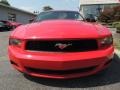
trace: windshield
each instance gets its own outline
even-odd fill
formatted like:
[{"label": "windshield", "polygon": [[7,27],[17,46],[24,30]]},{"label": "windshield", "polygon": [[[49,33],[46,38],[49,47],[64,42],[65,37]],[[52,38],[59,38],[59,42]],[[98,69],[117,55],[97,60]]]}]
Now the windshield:
[{"label": "windshield", "polygon": [[49,11],[47,12],[43,12],[39,14],[35,20],[36,21],[50,20],[58,19],[62,19],[75,20],[83,20],[83,18],[78,12],[72,11]]}]

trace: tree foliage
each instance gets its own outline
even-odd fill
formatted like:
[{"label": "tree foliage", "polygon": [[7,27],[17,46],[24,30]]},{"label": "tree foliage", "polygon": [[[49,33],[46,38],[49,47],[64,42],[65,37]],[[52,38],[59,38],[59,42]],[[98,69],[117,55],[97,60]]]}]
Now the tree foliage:
[{"label": "tree foliage", "polygon": [[108,23],[106,22],[116,21],[120,21],[120,6],[115,6],[117,7],[109,8],[105,9],[103,12],[101,12],[100,16],[97,18],[101,21],[104,22]]},{"label": "tree foliage", "polygon": [[52,10],[54,9],[50,6],[44,6],[43,9],[43,11],[47,11]]},{"label": "tree foliage", "polygon": [[10,6],[9,2],[6,0],[1,0],[0,3],[6,5]]}]

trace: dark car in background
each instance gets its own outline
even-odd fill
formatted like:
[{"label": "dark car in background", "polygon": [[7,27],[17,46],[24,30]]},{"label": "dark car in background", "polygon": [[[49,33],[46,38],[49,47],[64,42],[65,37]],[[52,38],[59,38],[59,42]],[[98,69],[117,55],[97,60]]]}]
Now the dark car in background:
[{"label": "dark car in background", "polygon": [[11,21],[5,21],[1,20],[0,23],[4,25],[1,25],[5,27],[1,29],[5,30],[12,30],[21,25],[23,24]]},{"label": "dark car in background", "polygon": [[0,21],[0,31],[9,30],[9,28],[5,23]]}]

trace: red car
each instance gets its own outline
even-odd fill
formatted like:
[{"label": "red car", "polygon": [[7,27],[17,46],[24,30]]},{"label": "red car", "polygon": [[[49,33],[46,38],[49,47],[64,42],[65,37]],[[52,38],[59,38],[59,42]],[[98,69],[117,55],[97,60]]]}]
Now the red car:
[{"label": "red car", "polygon": [[19,26],[23,24],[11,21],[5,21],[1,20],[0,22],[4,23],[8,28],[10,30],[14,29]]},{"label": "red car", "polygon": [[109,29],[99,24],[95,23],[91,23],[84,20],[82,16],[78,12],[74,11],[46,11],[48,12],[43,12],[38,15],[33,23],[27,25],[23,25],[15,29],[11,34],[9,40],[9,45],[8,49],[10,61],[14,68],[15,68],[21,72],[22,72],[31,76],[49,78],[61,79],[65,79],[76,78],[90,75],[95,74],[106,68],[111,62],[113,58],[114,54],[113,40],[112,35]]}]

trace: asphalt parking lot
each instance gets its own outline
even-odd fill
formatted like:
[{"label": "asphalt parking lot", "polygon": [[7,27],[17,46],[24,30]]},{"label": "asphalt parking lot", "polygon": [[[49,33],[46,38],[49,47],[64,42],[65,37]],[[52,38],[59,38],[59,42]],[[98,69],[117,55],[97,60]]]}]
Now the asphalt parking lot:
[{"label": "asphalt parking lot", "polygon": [[103,71],[98,74],[91,76],[77,79],[67,80],[61,80],[45,79],[32,77],[25,75],[22,74],[12,68],[8,60],[7,53],[8,37],[10,33],[11,32],[0,32],[0,90],[120,90],[120,59],[117,54],[116,54],[112,63],[109,68]]}]

